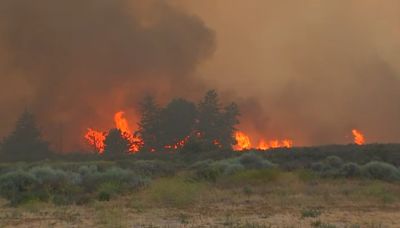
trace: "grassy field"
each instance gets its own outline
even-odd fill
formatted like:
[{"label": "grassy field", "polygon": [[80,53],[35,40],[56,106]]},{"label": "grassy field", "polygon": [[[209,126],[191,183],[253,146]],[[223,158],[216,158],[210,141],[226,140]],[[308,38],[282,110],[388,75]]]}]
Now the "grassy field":
[{"label": "grassy field", "polygon": [[8,207],[6,201],[2,202],[0,222],[0,227],[372,227],[400,227],[400,184],[385,182],[377,180],[363,180],[338,178],[334,179],[320,178],[307,171],[300,170],[293,172],[282,171],[274,169],[261,169],[259,170],[246,170],[211,183],[204,181],[194,181],[189,178],[187,173],[179,173],[173,176],[157,178],[146,188],[118,196],[108,201],[95,200],[85,205],[78,205],[56,206],[52,204],[32,200],[16,207]]},{"label": "grassy field", "polygon": [[[206,157],[191,155],[195,157],[154,157],[146,159],[134,156],[120,160],[90,160],[82,161],[52,160],[26,163],[0,163],[0,227],[318,227],[322,228],[345,227],[351,228],[362,227],[400,227],[400,174],[398,154],[393,150],[376,150],[376,146],[364,147],[365,151],[354,150],[353,146],[341,148],[336,146],[325,150],[325,156],[317,149],[310,148],[305,151],[277,151],[269,153],[250,152],[221,157],[219,153],[210,154]],[[347,150],[348,154],[341,152]]]}]

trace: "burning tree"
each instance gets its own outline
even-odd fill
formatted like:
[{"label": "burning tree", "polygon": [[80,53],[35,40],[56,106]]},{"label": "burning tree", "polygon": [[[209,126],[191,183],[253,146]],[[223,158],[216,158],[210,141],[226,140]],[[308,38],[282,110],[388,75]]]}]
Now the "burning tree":
[{"label": "burning tree", "polygon": [[177,149],[183,146],[184,143],[191,137],[194,130],[194,125],[196,121],[197,112],[195,104],[184,99],[178,98],[180,99],[173,99],[166,107],[161,110],[160,117],[160,124],[161,136],[160,141],[165,149]]},{"label": "burning tree", "polygon": [[224,108],[223,108],[219,100],[218,95],[215,90],[211,90],[207,92],[202,101],[199,102],[198,107],[198,121],[196,125],[196,130],[201,137],[207,142],[224,148],[231,148],[236,142],[234,135],[235,127],[239,122],[238,120],[239,112],[237,105],[234,102]]},{"label": "burning tree", "polygon": [[[145,97],[139,105],[140,109],[141,118],[138,124],[138,130],[134,133],[129,126],[128,122],[123,116],[123,111],[117,112],[114,116],[116,127],[119,131],[120,136],[128,141],[130,146],[129,152],[133,153],[140,150],[153,152],[158,151],[168,151],[181,149],[189,143],[192,145],[198,145],[202,148],[230,148],[237,143],[237,131],[236,126],[238,123],[239,109],[235,102],[223,107],[219,100],[218,95],[215,90],[209,90],[197,106],[194,103],[181,98],[172,100],[164,107],[160,107],[151,96]],[[106,141],[110,133],[106,133],[92,129],[88,129],[85,137],[89,144],[93,146],[100,154],[105,151]]]}]

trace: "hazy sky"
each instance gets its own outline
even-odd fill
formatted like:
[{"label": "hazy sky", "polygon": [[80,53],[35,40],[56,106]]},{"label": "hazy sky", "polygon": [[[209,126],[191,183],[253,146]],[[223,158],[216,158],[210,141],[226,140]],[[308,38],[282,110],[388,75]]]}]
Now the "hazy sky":
[{"label": "hazy sky", "polygon": [[188,1],[180,0],[177,4],[189,11],[200,16],[217,34],[217,49],[212,58],[198,71],[200,75],[218,84],[220,88],[230,90],[242,96],[256,97],[263,106],[268,123],[263,126],[266,135],[271,136],[275,135],[293,137],[297,142],[306,144],[323,143],[344,143],[350,141],[350,129],[355,127],[364,131],[370,142],[400,142],[400,84],[399,80],[400,60],[400,1],[351,1],[345,0],[331,1],[253,0],[249,1],[233,0],[220,0]]},{"label": "hazy sky", "polygon": [[112,113],[125,108],[134,120],[134,104],[143,92],[155,94],[161,100],[169,97],[180,96],[196,98],[208,88],[216,88],[226,100],[237,100],[243,113],[240,128],[250,133],[254,138],[265,137],[292,138],[297,145],[302,145],[351,142],[351,128],[358,128],[364,132],[368,142],[400,142],[400,2],[392,0],[380,1],[365,0],[309,1],[279,0],[179,0],[161,1],[117,0],[112,2],[105,0],[39,0],[32,3],[28,0],[3,0],[0,4],[0,52],[0,103],[1,107],[0,134],[4,135],[9,131],[19,112],[26,106],[43,116],[48,123],[43,125],[50,132],[61,122],[70,127],[68,131],[72,142],[88,127],[105,127],[112,124]]}]

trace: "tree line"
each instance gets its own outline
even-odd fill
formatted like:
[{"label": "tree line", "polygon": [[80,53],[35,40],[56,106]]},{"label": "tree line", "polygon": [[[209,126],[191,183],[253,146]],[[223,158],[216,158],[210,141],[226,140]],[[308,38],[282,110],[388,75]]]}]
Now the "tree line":
[{"label": "tree line", "polygon": [[[163,107],[158,104],[152,96],[147,96],[139,102],[139,106],[140,120],[138,124],[138,129],[134,134],[141,139],[140,142],[130,142],[119,129],[111,129],[107,135],[104,144],[105,144],[104,157],[117,158],[129,154],[129,150],[132,146],[132,143],[140,143],[140,153],[151,152],[178,151],[190,147],[201,145],[202,148],[211,148],[230,149],[236,142],[234,137],[235,127],[238,123],[239,110],[237,105],[234,102],[227,105],[222,104],[216,91],[210,89],[198,103],[191,102],[183,98],[176,98],[171,100]],[[0,155],[2,160],[11,161],[26,160],[24,161],[39,160],[51,157],[54,155],[49,146],[49,143],[43,140],[40,130],[37,125],[34,115],[28,111],[24,111],[16,123],[14,131],[8,136],[4,138],[0,144]]]},{"label": "tree line", "polygon": [[[235,127],[238,123],[239,110],[237,105],[234,102],[224,106],[221,102],[215,90],[209,90],[197,104],[182,98],[173,99],[163,107],[158,104],[152,96],[146,96],[139,104],[140,120],[138,124],[138,129],[134,134],[141,139],[140,144],[141,152],[157,152],[183,149],[186,145],[201,144],[204,146],[220,148],[231,148],[236,142],[234,137]],[[128,153],[132,142],[123,137],[123,134],[117,129],[112,129],[106,137],[104,155],[107,156],[112,156],[118,153],[123,154]]]}]

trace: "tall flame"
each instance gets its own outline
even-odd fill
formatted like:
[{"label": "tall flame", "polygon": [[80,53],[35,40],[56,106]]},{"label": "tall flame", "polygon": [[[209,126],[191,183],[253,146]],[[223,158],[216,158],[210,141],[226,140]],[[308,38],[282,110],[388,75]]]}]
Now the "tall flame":
[{"label": "tall flame", "polygon": [[[122,134],[122,137],[129,141],[131,145],[129,149],[129,152],[134,153],[139,151],[139,149],[141,142],[140,138],[136,137],[132,132],[130,129],[128,122],[126,118],[124,118],[124,112],[121,111],[114,114],[114,121],[116,128],[120,130]],[[91,145],[101,154],[104,152],[105,148],[105,140],[108,134],[104,132],[99,131],[89,128],[84,136],[88,143]]]},{"label": "tall flame", "polygon": [[244,132],[238,131],[235,133],[235,137],[237,144],[235,145],[235,149],[238,150],[250,149],[251,147],[251,142],[249,136],[247,136]]},{"label": "tall flame", "polygon": [[134,135],[130,129],[128,122],[126,118],[124,118],[124,112],[122,111],[120,111],[114,114],[114,120],[116,128],[120,130],[122,134],[123,137],[130,142],[130,146],[131,144],[129,151],[134,153],[139,151],[139,144],[141,141],[139,138]]},{"label": "tall flame", "polygon": [[354,139],[354,143],[358,145],[362,145],[365,144],[365,138],[363,134],[358,130],[357,129],[353,129],[352,132]]}]

